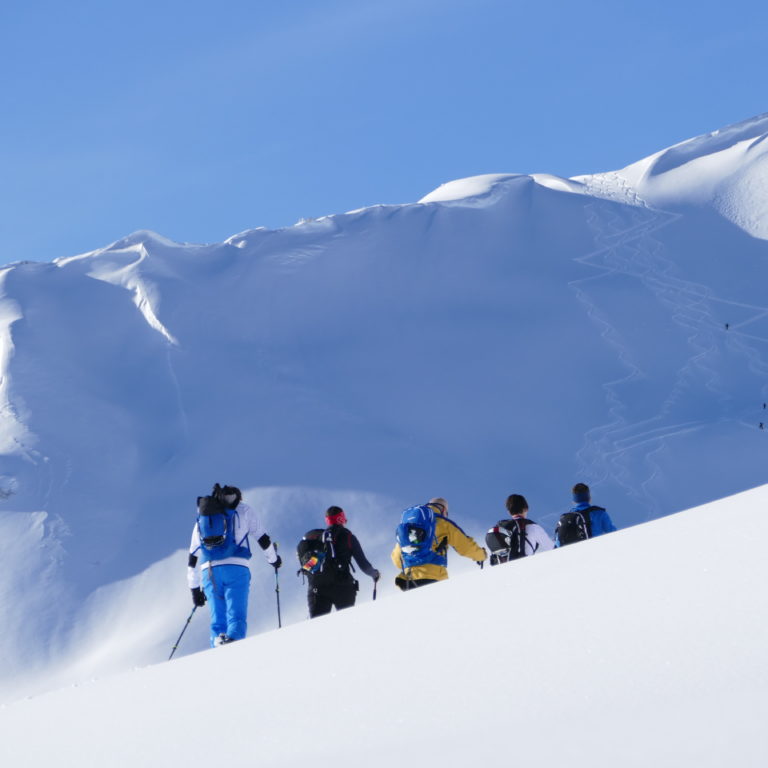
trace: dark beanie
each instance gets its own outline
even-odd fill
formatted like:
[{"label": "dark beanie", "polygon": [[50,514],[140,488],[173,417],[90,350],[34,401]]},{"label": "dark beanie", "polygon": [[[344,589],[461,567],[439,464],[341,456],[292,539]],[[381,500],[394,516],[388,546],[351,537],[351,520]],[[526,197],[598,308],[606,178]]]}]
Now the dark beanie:
[{"label": "dark beanie", "polygon": [[573,499],[576,504],[584,503],[589,503],[591,500],[590,489],[585,483],[577,483],[572,489]]},{"label": "dark beanie", "polygon": [[524,496],[517,494],[512,494],[507,498],[506,507],[510,515],[514,515],[521,514],[528,509],[528,504]]}]

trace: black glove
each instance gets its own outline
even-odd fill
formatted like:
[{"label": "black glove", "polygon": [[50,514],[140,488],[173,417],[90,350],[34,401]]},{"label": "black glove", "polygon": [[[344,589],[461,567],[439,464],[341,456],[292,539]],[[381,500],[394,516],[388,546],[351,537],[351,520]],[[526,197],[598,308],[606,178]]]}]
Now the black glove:
[{"label": "black glove", "polygon": [[270,564],[274,567],[276,571],[280,568],[282,564],[282,560],[280,556],[278,554],[276,560],[272,563]]},{"label": "black glove", "polygon": [[376,569],[375,568],[373,576],[373,579],[376,583],[380,578],[380,572]]},{"label": "black glove", "polygon": [[192,596],[193,602],[196,607],[200,607],[204,606],[206,602],[206,598],[204,593],[200,587],[196,587],[191,589]]}]

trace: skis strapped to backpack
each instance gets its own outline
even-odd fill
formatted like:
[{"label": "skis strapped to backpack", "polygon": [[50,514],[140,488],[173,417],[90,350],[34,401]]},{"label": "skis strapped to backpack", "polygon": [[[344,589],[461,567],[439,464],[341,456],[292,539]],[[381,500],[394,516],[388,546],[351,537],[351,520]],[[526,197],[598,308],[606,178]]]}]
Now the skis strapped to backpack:
[{"label": "skis strapped to backpack", "polygon": [[562,546],[591,538],[591,522],[590,511],[602,508],[591,506],[582,510],[572,510],[563,514],[560,518],[555,530],[555,536],[560,546]]},{"label": "skis strapped to backpack", "polygon": [[489,529],[486,535],[486,544],[490,552],[490,562],[492,566],[520,558],[525,556],[526,536],[525,527],[533,522],[525,518],[517,517],[509,520],[499,521],[493,528]]}]

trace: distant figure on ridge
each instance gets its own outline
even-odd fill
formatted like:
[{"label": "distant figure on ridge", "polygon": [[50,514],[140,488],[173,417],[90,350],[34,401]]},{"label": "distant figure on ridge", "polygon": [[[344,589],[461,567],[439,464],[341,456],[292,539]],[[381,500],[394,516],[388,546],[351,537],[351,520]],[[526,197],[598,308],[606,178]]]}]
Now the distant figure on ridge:
[{"label": "distant figure on ridge", "polygon": [[523,495],[513,494],[506,499],[506,507],[512,519],[501,520],[486,533],[486,544],[490,553],[490,562],[492,566],[553,549],[555,545],[543,528],[533,521],[526,518],[529,510],[527,501]]},{"label": "distant figure on ridge", "polygon": [[251,557],[250,538],[258,544],[270,565],[277,570],[281,565],[281,560],[256,511],[242,501],[241,491],[233,486],[220,486],[217,482],[211,495],[198,498],[198,517],[192,533],[188,565],[188,581],[195,606],[203,606],[207,601],[209,605],[211,626],[210,630],[211,646],[218,646],[246,637],[248,599],[251,576],[248,561]]},{"label": "distant figure on ridge", "polygon": [[310,618],[330,613],[333,607],[339,610],[354,606],[359,585],[351,573],[353,558],[362,571],[376,582],[381,574],[368,561],[357,538],[345,527],[347,520],[344,510],[337,506],[330,506],[325,514],[326,529],[313,529],[307,532],[298,545],[297,552],[301,568],[299,572],[307,577],[309,585],[307,599]]},{"label": "distant figure on ridge", "polygon": [[440,497],[429,500],[428,504],[409,508],[402,513],[401,522],[396,531],[397,542],[390,558],[401,573],[395,579],[396,585],[404,591],[448,578],[447,563],[447,550],[450,545],[460,554],[482,565],[487,556],[486,550],[481,547],[447,516],[448,503]]},{"label": "distant figure on ridge", "polygon": [[555,530],[555,548],[617,530],[605,509],[591,504],[591,495],[589,487],[583,483],[577,483],[572,490],[574,505],[569,512],[562,514]]}]

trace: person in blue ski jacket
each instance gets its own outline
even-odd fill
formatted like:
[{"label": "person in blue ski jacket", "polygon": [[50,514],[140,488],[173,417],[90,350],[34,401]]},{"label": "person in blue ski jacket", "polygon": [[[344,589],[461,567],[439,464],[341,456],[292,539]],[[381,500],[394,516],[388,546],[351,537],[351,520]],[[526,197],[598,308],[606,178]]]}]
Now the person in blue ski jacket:
[{"label": "person in blue ski jacket", "polygon": [[201,540],[200,525],[197,521],[192,533],[188,564],[188,581],[194,605],[200,607],[208,602],[210,613],[210,635],[212,647],[222,645],[245,637],[247,630],[247,609],[251,576],[249,561],[251,556],[250,541],[257,543],[263,552],[269,564],[277,570],[283,563],[263,525],[260,515],[251,507],[243,502],[240,490],[233,486],[221,487],[216,483],[211,497],[202,497],[198,501],[199,510],[201,499],[214,498],[226,508],[231,524],[229,534],[232,543],[227,552],[227,544],[211,549]]},{"label": "person in blue ski jacket", "polygon": [[562,516],[556,528],[554,537],[555,547],[559,547],[578,539],[565,540],[565,518],[572,517],[572,513],[580,513],[586,524],[586,534],[577,538],[591,538],[617,530],[606,510],[591,503],[591,493],[589,487],[583,483],[577,483],[572,490],[573,505],[568,513]]}]

